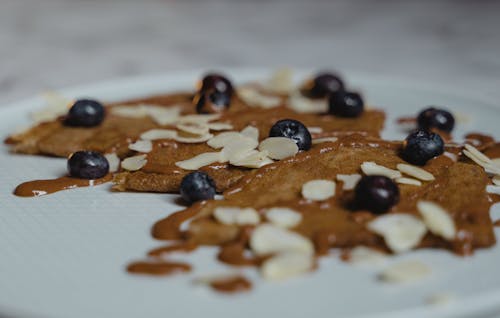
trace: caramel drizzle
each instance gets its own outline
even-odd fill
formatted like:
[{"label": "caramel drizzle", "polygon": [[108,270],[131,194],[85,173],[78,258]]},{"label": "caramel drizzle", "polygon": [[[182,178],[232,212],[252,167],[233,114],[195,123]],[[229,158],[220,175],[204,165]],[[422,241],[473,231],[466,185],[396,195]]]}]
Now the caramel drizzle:
[{"label": "caramel drizzle", "polygon": [[54,193],[59,191],[81,187],[85,187],[99,185],[111,181],[112,177],[112,174],[108,174],[102,178],[92,180],[75,178],[66,176],[54,179],[42,180],[36,180],[25,182],[16,187],[14,191],[14,195],[22,197],[36,197]]},{"label": "caramel drizzle", "polygon": [[162,261],[158,262],[142,261],[137,261],[139,262],[134,262],[128,265],[127,270],[130,273],[136,274],[157,275],[169,275],[191,271],[191,267],[189,264],[177,262],[172,262]]},{"label": "caramel drizzle", "polygon": [[247,291],[252,288],[252,283],[244,277],[240,276],[235,276],[235,277],[213,280],[215,281],[210,282],[210,286],[215,290],[219,292],[226,293],[231,293]]}]

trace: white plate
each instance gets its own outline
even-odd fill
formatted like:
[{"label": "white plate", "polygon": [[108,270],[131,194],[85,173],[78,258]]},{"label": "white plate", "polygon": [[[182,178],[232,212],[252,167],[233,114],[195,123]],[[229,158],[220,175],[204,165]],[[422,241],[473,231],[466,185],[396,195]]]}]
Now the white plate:
[{"label": "white plate", "polygon": [[[149,231],[153,222],[180,208],[173,203],[176,196],[163,194],[121,193],[108,193],[109,185],[65,191],[39,198],[17,198],[10,193],[17,184],[30,179],[58,177],[65,172],[65,159],[59,159],[9,154],[6,146],[0,149],[0,312],[33,317],[198,317],[309,317],[450,317],[486,314],[500,309],[500,247],[478,251],[473,257],[461,258],[444,251],[421,250],[393,259],[419,259],[432,266],[433,276],[418,283],[400,286],[387,285],[376,281],[375,276],[379,268],[360,268],[340,262],[337,257],[322,258],[319,270],[309,275],[281,283],[266,283],[252,270],[246,271],[255,284],[255,289],[246,295],[224,296],[191,284],[194,277],[221,272],[228,268],[216,263],[213,250],[203,249],[187,257],[194,266],[194,274],[163,278],[128,275],[124,270],[128,261],[141,258],[147,250],[162,243],[151,239]],[[432,104],[445,105],[454,111],[470,115],[471,122],[459,125],[456,134],[460,135],[465,131],[478,130],[500,136],[498,125],[500,110],[490,103],[442,89],[398,79],[346,74],[351,86],[362,89],[371,104],[383,106],[389,115],[385,138],[400,138],[404,136],[393,123],[396,117],[415,113],[424,106]],[[61,91],[69,97],[91,96],[105,100],[113,100],[190,87],[202,72],[193,71],[166,75],[108,82]],[[28,113],[44,104],[40,98],[34,98],[0,109],[0,136],[6,136],[21,125],[29,124]],[[456,300],[445,306],[430,306],[425,303],[426,298],[442,292],[455,294]],[[236,81],[263,78],[269,73],[260,71],[227,70]]]}]

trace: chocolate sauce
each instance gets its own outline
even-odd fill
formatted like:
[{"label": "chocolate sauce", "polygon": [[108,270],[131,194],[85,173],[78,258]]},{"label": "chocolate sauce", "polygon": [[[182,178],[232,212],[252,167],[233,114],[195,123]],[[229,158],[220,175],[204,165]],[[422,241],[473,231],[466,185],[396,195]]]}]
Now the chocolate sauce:
[{"label": "chocolate sauce", "polygon": [[93,186],[105,183],[111,181],[112,177],[111,174],[105,175],[105,177],[93,180],[75,178],[67,176],[55,179],[29,181],[21,184],[13,191],[16,196],[27,197],[34,197],[41,196],[53,193],[64,190],[71,189],[79,187],[84,187]]},{"label": "chocolate sauce", "polygon": [[170,262],[164,261],[160,262],[138,261],[128,265],[127,270],[130,273],[136,274],[157,275],[169,275],[191,271],[191,267],[189,264],[177,262]]},{"label": "chocolate sauce", "polygon": [[230,278],[218,279],[210,282],[210,286],[215,290],[219,292],[226,293],[231,293],[247,291],[252,288],[252,283],[244,277],[240,276],[236,276]]}]

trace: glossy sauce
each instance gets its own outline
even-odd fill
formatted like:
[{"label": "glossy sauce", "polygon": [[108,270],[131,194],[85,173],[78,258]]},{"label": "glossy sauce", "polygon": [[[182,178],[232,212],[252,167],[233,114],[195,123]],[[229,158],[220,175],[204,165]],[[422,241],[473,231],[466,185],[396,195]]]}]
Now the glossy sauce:
[{"label": "glossy sauce", "polygon": [[247,291],[252,288],[252,283],[244,277],[240,276],[234,277],[215,280],[210,283],[211,288],[219,292],[226,293],[231,293]]},{"label": "glossy sauce", "polygon": [[41,196],[53,193],[64,190],[71,189],[79,187],[84,187],[93,186],[109,182],[112,178],[111,174],[105,175],[105,177],[93,180],[75,178],[67,176],[55,179],[29,181],[21,184],[13,191],[16,196],[27,197],[34,197]]},{"label": "glossy sauce", "polygon": [[159,262],[137,261],[139,262],[134,262],[128,265],[127,270],[130,273],[136,274],[157,275],[159,276],[164,275],[169,275],[191,271],[191,267],[189,264],[177,262]]},{"label": "glossy sauce", "polygon": [[186,253],[191,252],[197,249],[198,245],[189,241],[179,243],[157,248],[152,250],[148,252],[148,256],[157,257],[161,256],[165,254],[176,252],[184,252]]}]

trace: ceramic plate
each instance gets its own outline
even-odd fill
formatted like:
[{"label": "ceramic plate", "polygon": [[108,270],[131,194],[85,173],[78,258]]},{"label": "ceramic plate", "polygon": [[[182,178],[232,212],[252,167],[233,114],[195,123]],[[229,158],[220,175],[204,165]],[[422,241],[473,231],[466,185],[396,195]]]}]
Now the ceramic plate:
[{"label": "ceramic plate", "polygon": [[[225,272],[228,268],[216,262],[213,249],[202,249],[186,257],[195,268],[192,274],[164,278],[127,275],[125,267],[129,261],[142,258],[146,251],[162,244],[149,236],[149,229],[155,221],[179,209],[175,203],[176,195],[137,193],[110,193],[109,185],[65,191],[39,198],[20,198],[10,194],[18,183],[39,178],[55,178],[65,173],[65,159],[8,154],[8,148],[2,145],[0,153],[0,313],[23,317],[122,317],[200,317],[214,318],[297,317],[468,317],[491,314],[500,309],[500,247],[478,251],[473,257],[462,258],[445,251],[422,250],[391,258],[386,265],[404,259],[421,260],[432,267],[432,276],[413,284],[391,285],[377,281],[376,275],[382,267],[359,267],[340,262],[337,255],[321,259],[318,271],[281,283],[269,283],[261,280],[254,270],[249,269],[245,274],[254,281],[254,291],[245,294],[230,296],[215,293],[205,287],[193,285],[193,278]],[[346,78],[350,86],[361,90],[370,104],[384,108],[388,114],[384,138],[401,138],[405,135],[393,122],[398,116],[414,114],[425,105],[443,105],[468,119],[459,123],[454,136],[462,136],[464,132],[478,130],[500,137],[498,122],[500,111],[496,104],[445,88],[398,79],[347,73]],[[179,89],[190,89],[202,71],[193,71],[114,81],[59,91],[69,97],[95,97],[106,101],[123,99]],[[0,107],[0,136],[4,137],[24,125],[29,125],[29,113],[44,106],[40,97]],[[253,70],[226,70],[236,82],[265,78],[269,72]],[[453,295],[454,300],[446,305],[428,305],[426,300],[434,295],[443,293]],[[303,71],[297,78],[304,78],[308,73]],[[500,213],[498,205],[491,213]]]}]

